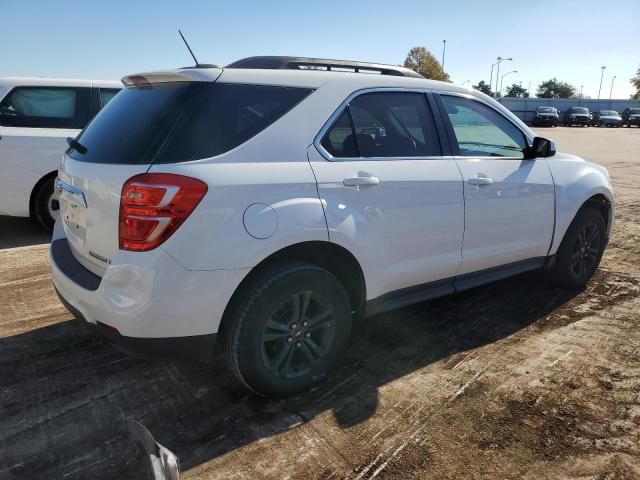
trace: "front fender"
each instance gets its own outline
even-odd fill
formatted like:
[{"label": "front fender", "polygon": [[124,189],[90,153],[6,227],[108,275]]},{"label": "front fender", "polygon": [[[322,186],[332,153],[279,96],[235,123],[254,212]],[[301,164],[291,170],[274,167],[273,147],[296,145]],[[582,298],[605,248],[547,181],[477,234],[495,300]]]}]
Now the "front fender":
[{"label": "front fender", "polygon": [[549,252],[550,256],[556,253],[569,226],[580,208],[592,197],[598,195],[604,196],[607,200],[610,208],[607,232],[607,238],[611,236],[614,220],[614,199],[613,190],[607,170],[602,166],[587,162],[576,156],[564,154],[559,154],[547,160],[555,185],[555,202],[556,212],[554,238]]}]

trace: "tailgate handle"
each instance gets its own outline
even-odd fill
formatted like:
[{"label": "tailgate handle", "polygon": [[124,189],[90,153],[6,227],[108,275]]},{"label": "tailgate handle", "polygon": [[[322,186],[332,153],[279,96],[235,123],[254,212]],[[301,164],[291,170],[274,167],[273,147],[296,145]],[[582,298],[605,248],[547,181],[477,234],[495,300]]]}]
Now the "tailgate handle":
[{"label": "tailgate handle", "polygon": [[84,193],[79,189],[68,184],[57,177],[54,183],[54,187],[58,192],[62,193],[63,191],[78,199],[80,203],[84,208],[88,207]]}]

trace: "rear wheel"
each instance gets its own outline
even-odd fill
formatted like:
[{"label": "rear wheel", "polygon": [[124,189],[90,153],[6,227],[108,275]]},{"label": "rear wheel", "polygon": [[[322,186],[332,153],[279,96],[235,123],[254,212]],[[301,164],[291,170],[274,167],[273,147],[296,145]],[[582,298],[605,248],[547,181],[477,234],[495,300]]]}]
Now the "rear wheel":
[{"label": "rear wheel", "polygon": [[55,222],[59,215],[60,210],[59,199],[59,194],[54,189],[54,178],[52,177],[41,185],[34,198],[34,215],[36,219],[46,229],[51,230]]},{"label": "rear wheel", "polygon": [[588,207],[584,207],[578,213],[569,227],[556,254],[555,265],[549,270],[549,277],[551,281],[561,286],[571,288],[579,288],[584,286],[597,270],[606,244],[606,228],[604,218],[598,210]]},{"label": "rear wheel", "polygon": [[276,264],[262,272],[250,282],[244,295],[236,299],[222,329],[221,338],[226,358],[231,370],[244,384],[257,393],[278,396],[293,394],[307,389],[324,378],[339,359],[347,343],[351,326],[351,307],[346,291],[338,280],[330,273],[311,264],[292,262]]}]

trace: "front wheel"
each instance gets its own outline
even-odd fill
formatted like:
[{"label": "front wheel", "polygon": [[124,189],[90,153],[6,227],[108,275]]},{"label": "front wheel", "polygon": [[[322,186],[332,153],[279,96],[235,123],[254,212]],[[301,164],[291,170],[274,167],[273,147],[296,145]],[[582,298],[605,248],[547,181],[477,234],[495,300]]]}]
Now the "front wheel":
[{"label": "front wheel", "polygon": [[602,257],[606,243],[606,226],[603,216],[598,210],[588,207],[584,207],[578,213],[570,225],[557,252],[554,266],[549,271],[549,277],[552,282],[566,288],[582,288],[593,275],[597,269]]},{"label": "front wheel", "polygon": [[228,363],[234,374],[250,389],[260,394],[279,396],[289,395],[306,390],[323,379],[338,361],[346,346],[351,328],[351,307],[346,291],[336,277],[327,271],[310,264],[298,262],[288,262],[273,265],[260,273],[247,284],[245,292],[236,299],[221,331],[223,349]]},{"label": "front wheel", "polygon": [[54,189],[54,179],[53,177],[44,182],[43,184],[36,193],[34,199],[34,217],[42,226],[48,230],[52,230],[55,222],[59,215],[60,210],[59,199],[59,195]]}]

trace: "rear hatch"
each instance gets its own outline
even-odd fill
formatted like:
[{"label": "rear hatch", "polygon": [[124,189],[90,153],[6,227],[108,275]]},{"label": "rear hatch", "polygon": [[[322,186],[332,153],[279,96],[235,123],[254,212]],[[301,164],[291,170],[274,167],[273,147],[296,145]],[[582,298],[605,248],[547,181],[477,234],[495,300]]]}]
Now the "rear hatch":
[{"label": "rear hatch", "polygon": [[123,78],[125,86],[76,138],[77,144],[67,150],[58,173],[62,190],[60,199],[61,213],[60,218],[72,251],[77,260],[94,273],[101,276],[114,258],[119,248],[118,229],[121,190],[125,182],[133,176],[146,172],[164,146],[175,125],[198,100],[203,93],[220,75],[221,69],[208,69],[204,72],[197,70],[137,75]]}]

